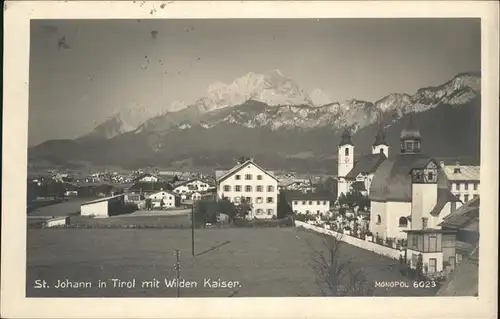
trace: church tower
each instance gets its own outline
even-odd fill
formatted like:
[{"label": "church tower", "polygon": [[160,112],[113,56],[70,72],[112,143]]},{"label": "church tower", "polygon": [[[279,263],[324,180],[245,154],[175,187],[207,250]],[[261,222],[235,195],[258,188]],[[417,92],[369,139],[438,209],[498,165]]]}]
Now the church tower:
[{"label": "church tower", "polygon": [[384,130],[383,125],[380,125],[380,127],[376,135],[374,143],[372,146],[372,154],[376,154],[383,153],[388,159],[389,151],[389,146],[385,138],[385,134]]},{"label": "church tower", "polygon": [[410,114],[408,124],[406,128],[402,130],[400,137],[401,145],[401,154],[413,154],[420,153],[421,145],[421,140],[422,140],[419,129],[415,125],[413,121],[413,116],[414,115]]},{"label": "church tower", "polygon": [[351,136],[349,131],[346,126],[341,137],[341,140],[338,147],[338,190],[337,197],[339,197],[341,193],[347,194],[349,190],[349,185],[345,178],[345,177],[352,169],[354,165],[354,144],[352,143]]}]

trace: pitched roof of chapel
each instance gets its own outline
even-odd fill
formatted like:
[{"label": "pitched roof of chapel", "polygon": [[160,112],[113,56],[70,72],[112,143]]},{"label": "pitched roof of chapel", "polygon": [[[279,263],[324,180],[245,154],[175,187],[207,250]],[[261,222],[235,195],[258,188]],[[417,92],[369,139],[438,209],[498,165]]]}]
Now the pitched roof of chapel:
[{"label": "pitched roof of chapel", "polygon": [[[389,201],[396,202],[411,202],[412,197],[412,193],[411,189],[412,181],[410,173],[412,169],[423,167],[433,159],[421,153],[414,153],[412,154],[399,154],[392,158],[384,160],[379,166],[375,172],[373,180],[370,187],[370,200],[381,202],[385,202]],[[448,182],[446,175],[442,169],[438,168],[438,189],[448,189]]]},{"label": "pitched roof of chapel", "polygon": [[388,158],[382,153],[377,153],[375,154],[371,154],[365,155],[356,160],[352,169],[346,176],[347,179],[354,179],[361,173],[365,174],[369,174],[374,173],[383,161]]}]

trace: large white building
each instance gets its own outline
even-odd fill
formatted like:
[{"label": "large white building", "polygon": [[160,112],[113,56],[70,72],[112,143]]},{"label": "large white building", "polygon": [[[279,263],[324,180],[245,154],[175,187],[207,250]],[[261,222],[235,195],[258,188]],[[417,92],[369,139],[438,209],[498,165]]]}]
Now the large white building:
[{"label": "large white building", "polygon": [[226,199],[237,205],[241,202],[242,198],[253,206],[251,212],[247,217],[250,219],[267,219],[277,215],[278,189],[278,181],[274,175],[259,166],[251,159],[238,164],[227,172],[216,172],[217,178],[217,194],[219,199]]},{"label": "large white building", "polygon": [[449,182],[449,188],[454,195],[459,198],[461,202],[466,203],[473,199],[479,197],[480,171],[480,166],[461,165],[458,161],[455,165],[446,165],[443,161],[440,164],[444,171]]}]

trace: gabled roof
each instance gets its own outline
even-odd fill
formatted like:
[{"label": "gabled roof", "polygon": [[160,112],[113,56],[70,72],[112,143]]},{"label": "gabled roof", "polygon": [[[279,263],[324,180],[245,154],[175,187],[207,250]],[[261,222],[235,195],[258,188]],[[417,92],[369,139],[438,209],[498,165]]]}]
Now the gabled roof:
[{"label": "gabled roof", "polygon": [[193,182],[200,181],[198,182],[204,183],[210,186],[211,186],[210,183],[201,179],[196,178],[196,179],[189,180],[185,181],[178,181],[172,184],[173,187],[175,188],[192,183]]},{"label": "gabled roof", "polygon": [[258,165],[252,160],[247,160],[241,164],[237,165],[218,178],[217,183],[220,183],[231,176],[235,174],[241,170],[248,165],[253,165],[267,175],[279,182],[275,176]]},{"label": "gabled roof", "polygon": [[454,165],[444,165],[443,169],[449,181],[480,181],[480,167],[478,166],[458,165],[460,166]]},{"label": "gabled roof", "polygon": [[443,218],[443,221],[439,225],[444,228],[459,229],[463,229],[475,224],[478,225],[479,219],[479,210],[480,198],[478,197],[466,203],[454,212]]},{"label": "gabled roof", "polygon": [[117,195],[108,197],[101,198],[87,202],[81,204],[83,207],[83,205],[87,205],[96,203],[100,202],[109,201],[109,200],[121,197],[125,196],[123,195],[125,194],[121,194]]},{"label": "gabled roof", "polygon": [[433,216],[439,216],[439,215],[446,204],[450,202],[458,202],[460,201],[457,197],[453,195],[449,189],[439,188],[438,187],[437,194],[437,200],[436,204],[430,213]]},{"label": "gabled roof", "polygon": [[150,176],[153,177],[157,178],[159,180],[163,181],[164,179],[156,175],[149,173],[144,173],[135,178],[136,181],[138,181],[143,178],[146,177]]},{"label": "gabled roof", "polygon": [[376,153],[378,154],[373,154],[365,155],[359,158],[355,163],[353,168],[346,176],[347,179],[355,179],[361,173],[366,174],[370,174],[375,172],[382,162],[386,159],[385,155],[381,153]]},{"label": "gabled roof", "polygon": [[412,170],[417,169],[415,170],[421,169],[425,169],[428,165],[431,162],[435,164],[437,169],[439,166],[439,165],[436,161],[436,160],[429,158],[418,158],[413,164],[408,173],[411,173]]}]

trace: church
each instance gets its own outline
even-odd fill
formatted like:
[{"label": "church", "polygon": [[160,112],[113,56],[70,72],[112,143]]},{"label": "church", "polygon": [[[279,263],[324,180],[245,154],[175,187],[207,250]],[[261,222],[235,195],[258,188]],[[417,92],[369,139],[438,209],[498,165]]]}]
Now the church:
[{"label": "church", "polygon": [[338,195],[347,194],[354,184],[368,196],[371,203],[370,220],[369,228],[373,235],[382,238],[406,239],[408,231],[417,230],[438,229],[443,218],[455,210],[458,199],[449,191],[447,176],[436,160],[421,153],[421,146],[422,140],[419,129],[413,125],[411,116],[407,127],[402,130],[400,137],[401,146],[399,152],[389,157],[389,146],[385,139],[385,135],[382,128],[377,133],[372,149],[372,154],[364,155],[355,161],[354,154],[354,148],[349,131],[344,129],[338,148]]}]

